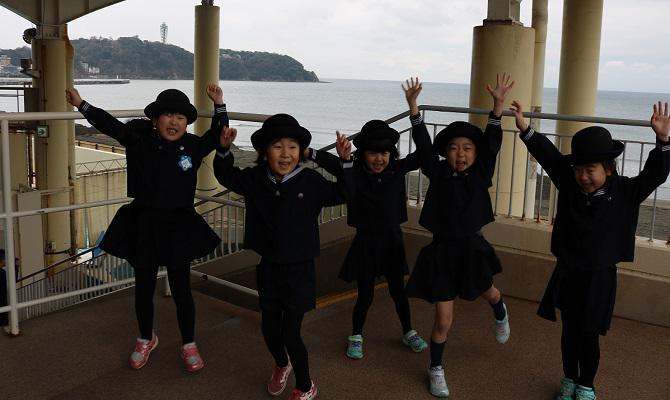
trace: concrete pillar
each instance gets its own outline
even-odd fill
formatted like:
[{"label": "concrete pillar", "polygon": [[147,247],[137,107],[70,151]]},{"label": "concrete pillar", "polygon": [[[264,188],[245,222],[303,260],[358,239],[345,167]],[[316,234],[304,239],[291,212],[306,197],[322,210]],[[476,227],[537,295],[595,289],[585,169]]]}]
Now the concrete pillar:
[{"label": "concrete pillar", "polygon": [[[603,8],[603,0],[564,0],[563,21],[557,110],[559,114],[586,115],[595,115],[597,91],[600,48]],[[578,122],[557,121],[556,128],[557,133],[572,135],[577,131],[589,125],[588,123]],[[570,140],[565,140],[562,146],[562,150],[565,154],[570,151]]]},{"label": "concrete pillar", "polygon": [[[523,26],[516,21],[511,20],[485,20],[483,26],[474,27],[472,66],[471,70],[470,97],[469,107],[491,109],[494,101],[484,87],[488,84],[495,85],[496,73],[509,73],[516,82],[514,87],[508,95],[506,109],[514,98],[525,104],[530,104],[532,85],[534,30]],[[494,208],[498,214],[506,214],[511,211],[511,215],[521,216],[523,209],[523,197],[525,188],[526,156],[526,149],[519,139],[508,133],[504,133],[502,147],[499,156],[500,176],[494,175],[493,186],[490,190]],[[470,116],[470,122],[484,129],[487,119],[485,115]],[[504,130],[515,130],[514,119],[503,117],[502,124]]]},{"label": "concrete pillar", "polygon": [[[542,112],[544,81],[545,57],[548,17],[548,0],[533,0],[532,15],[532,27],[535,31],[534,63],[533,76],[533,84],[530,108],[530,112]],[[528,167],[526,173],[526,199],[523,214],[524,218],[534,218],[535,197],[537,181],[538,163],[531,155],[528,161]],[[531,121],[531,126],[537,131],[541,131],[541,119],[535,119]]]},{"label": "concrete pillar", "polygon": [[[203,4],[195,6],[194,74],[194,104],[198,110],[212,110],[213,104],[206,94],[206,88],[210,83],[219,84],[219,32],[220,8],[211,2],[203,2]],[[220,188],[213,174],[213,153],[204,159],[198,173],[197,193],[213,196]],[[199,117],[193,128],[195,134],[202,135],[210,128],[211,118]]]},{"label": "concrete pillar", "polygon": [[[69,162],[70,156],[69,141],[69,123],[65,121],[46,121],[48,128],[49,137],[45,139],[36,139],[36,157],[38,182],[38,189],[49,193],[46,197],[46,207],[70,205],[70,197]],[[60,112],[71,110],[65,100],[64,92],[68,83],[67,72],[67,42],[61,37],[50,39],[33,39],[33,51],[34,65],[40,72],[40,78],[34,80],[40,89],[41,111]],[[70,218],[69,212],[50,213],[46,217],[46,264],[49,265],[67,257],[71,247]]]},{"label": "concrete pillar", "polygon": [[[76,173],[75,144],[75,120],[67,120],[68,156],[68,184],[71,189],[69,192],[70,196],[69,200],[71,205],[76,203],[75,188]],[[74,87],[74,63],[75,51],[67,35],[67,25],[65,25],[65,33],[64,37],[66,49],[66,83],[67,87]],[[73,250],[81,244],[77,244],[77,225],[75,222],[75,214],[86,212],[82,210],[70,212],[70,243]],[[66,103],[67,111],[74,111],[74,107]]]},{"label": "concrete pillar", "polygon": [[[563,21],[557,109],[557,114],[586,115],[595,116],[596,104],[603,6],[603,0],[582,1],[578,0],[564,0]],[[561,140],[556,143],[563,153],[569,153],[571,148],[571,137],[575,132],[591,124],[582,122],[556,121],[556,133],[560,135],[569,135],[570,137]],[[553,221],[557,196],[554,187],[551,188],[549,206],[549,217]]]}]

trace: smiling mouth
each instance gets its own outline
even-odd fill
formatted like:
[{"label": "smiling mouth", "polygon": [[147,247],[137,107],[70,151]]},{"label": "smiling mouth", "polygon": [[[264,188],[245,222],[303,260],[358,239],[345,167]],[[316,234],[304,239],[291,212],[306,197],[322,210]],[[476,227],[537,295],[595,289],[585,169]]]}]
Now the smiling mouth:
[{"label": "smiling mouth", "polygon": [[168,134],[171,135],[175,135],[177,134],[177,130],[176,129],[168,128],[167,131]]}]

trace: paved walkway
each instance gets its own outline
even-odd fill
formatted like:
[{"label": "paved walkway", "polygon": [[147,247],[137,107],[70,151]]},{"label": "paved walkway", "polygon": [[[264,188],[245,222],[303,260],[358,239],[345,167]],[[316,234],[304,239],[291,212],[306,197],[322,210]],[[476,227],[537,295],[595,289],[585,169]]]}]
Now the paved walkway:
[{"label": "paved walkway", "polygon": [[[130,370],[125,361],[133,345],[136,329],[132,308],[132,290],[21,324],[22,334],[19,338],[0,337],[0,399],[231,399],[270,399],[264,388],[273,364],[260,335],[259,315],[195,292],[197,308],[197,340],[207,365],[201,372],[191,375],[182,371],[178,350],[180,343],[171,299],[156,298],[156,330],[161,341],[148,365],[141,371]],[[493,339],[491,310],[484,302],[457,303],[454,327],[446,348],[446,369],[453,400],[512,399],[550,400],[562,375],[559,350],[559,324],[544,321],[534,315],[536,304],[508,298],[513,333],[508,345],[498,345]],[[319,399],[429,399],[425,376],[428,353],[412,354],[400,341],[400,329],[386,288],[377,289],[375,302],[369,314],[365,332],[365,358],[357,362],[344,357],[345,339],[349,332],[353,298],[343,300],[308,313],[302,332],[310,352],[312,375],[319,388]],[[670,398],[670,329],[615,318],[611,333],[602,340],[602,363],[596,383],[599,388],[599,399],[665,400]],[[425,302],[411,300],[416,330],[428,337],[434,309]]]}]

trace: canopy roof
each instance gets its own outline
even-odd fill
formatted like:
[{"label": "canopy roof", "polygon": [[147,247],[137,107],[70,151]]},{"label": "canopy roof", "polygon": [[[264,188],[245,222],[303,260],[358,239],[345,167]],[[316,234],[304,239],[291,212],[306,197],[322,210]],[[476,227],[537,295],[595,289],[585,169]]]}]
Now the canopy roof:
[{"label": "canopy roof", "polygon": [[12,11],[35,24],[61,25],[69,22],[87,14],[122,1],[124,0],[0,0],[0,6],[4,7]]}]

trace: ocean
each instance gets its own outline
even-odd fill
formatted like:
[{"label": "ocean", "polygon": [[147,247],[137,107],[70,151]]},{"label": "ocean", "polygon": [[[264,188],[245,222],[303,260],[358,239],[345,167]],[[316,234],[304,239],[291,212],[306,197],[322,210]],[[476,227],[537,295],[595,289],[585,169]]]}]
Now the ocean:
[{"label": "ocean", "polygon": [[[241,81],[221,81],[229,111],[265,114],[290,113],[313,134],[312,147],[319,148],[334,142],[336,130],[348,134],[357,133],[365,122],[371,119],[387,119],[405,111],[407,107],[399,81],[352,80],[324,78],[322,83],[257,82]],[[115,85],[82,85],[77,87],[83,98],[96,106],[109,110],[128,109],[142,109],[153,100],[160,91],[169,88],[178,88],[191,97],[193,93],[193,81],[157,80],[132,80],[129,84]],[[654,101],[670,99],[670,94],[605,91],[599,91],[596,115],[602,117],[649,120]],[[468,107],[469,85],[425,82],[418,103],[423,104]],[[650,128],[619,126],[608,126],[614,137],[619,139],[654,142],[654,134]],[[250,135],[260,124],[234,121],[239,131],[236,145],[250,148]],[[638,146],[626,155],[625,174],[637,175],[640,153]],[[548,88],[544,90],[543,112],[556,113],[557,89]],[[427,121],[446,122],[468,118],[462,114],[429,112]],[[16,111],[17,106],[14,98],[0,97],[0,110]],[[540,129],[544,132],[554,133],[555,122],[544,120]],[[403,129],[409,127],[408,120],[394,124],[395,129]],[[644,150],[644,159],[651,148],[647,146]],[[407,149],[406,143],[401,149]]]}]

